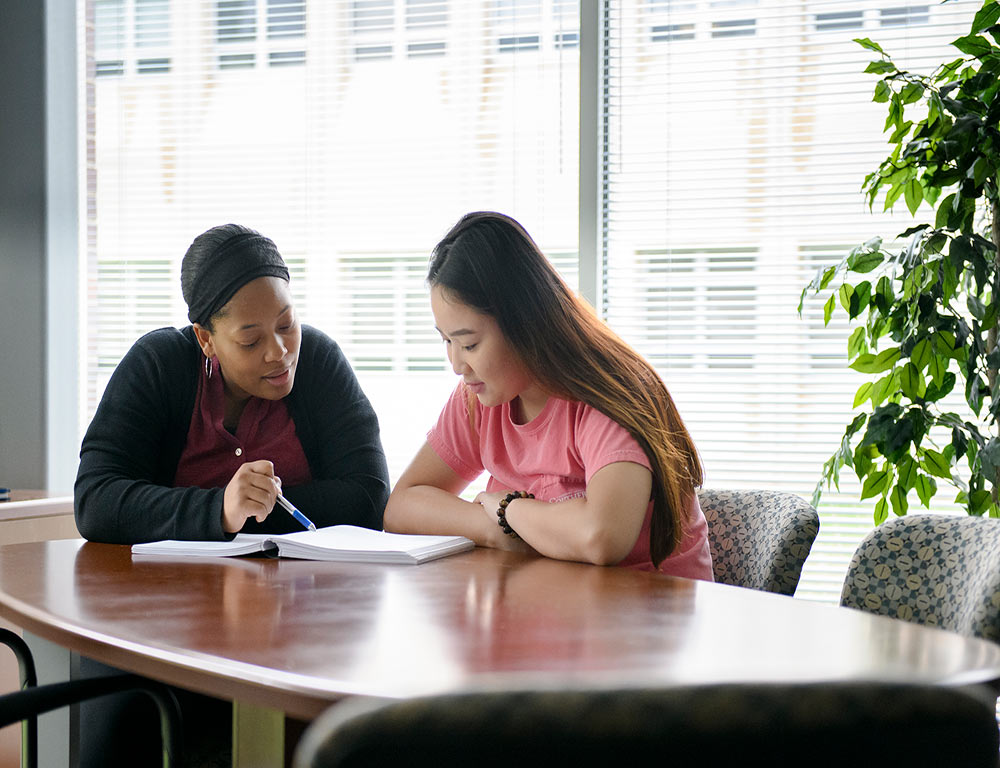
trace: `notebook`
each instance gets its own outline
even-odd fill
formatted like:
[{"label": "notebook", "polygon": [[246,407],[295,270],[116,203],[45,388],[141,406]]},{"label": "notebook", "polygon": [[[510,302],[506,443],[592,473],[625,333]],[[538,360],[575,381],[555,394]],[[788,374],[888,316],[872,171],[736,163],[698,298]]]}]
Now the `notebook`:
[{"label": "notebook", "polygon": [[417,564],[471,549],[475,546],[470,539],[459,536],[400,534],[347,525],[338,525],[315,530],[281,534],[237,534],[231,541],[192,541],[168,540],[132,545],[132,555],[209,556],[236,556],[262,553],[273,556],[313,560],[397,564]]}]

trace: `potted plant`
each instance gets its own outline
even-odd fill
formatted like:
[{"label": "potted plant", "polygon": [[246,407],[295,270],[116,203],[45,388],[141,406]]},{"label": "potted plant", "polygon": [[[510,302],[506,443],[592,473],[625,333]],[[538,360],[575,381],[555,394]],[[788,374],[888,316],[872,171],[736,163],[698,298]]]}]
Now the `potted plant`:
[{"label": "potted plant", "polygon": [[836,311],[843,311],[856,326],[847,341],[850,368],[866,375],[853,400],[860,412],[847,427],[838,449],[825,464],[812,501],[817,504],[824,485],[837,484],[841,467],[852,467],[862,484],[861,499],[873,499],[875,524],[885,521],[890,509],[897,515],[907,514],[912,490],[927,508],[943,482],[958,489],[956,500],[971,514],[997,516],[1000,478],[998,313],[1000,309],[1000,177],[1000,4],[992,0],[978,10],[969,33],[951,43],[962,54],[926,76],[900,69],[879,44],[866,38],[855,41],[878,56],[865,70],[879,76],[872,100],[887,105],[886,129],[892,151],[862,184],[870,207],[883,197],[886,211],[902,200],[912,215],[927,211],[930,220],[909,228],[898,237],[905,245],[892,250],[878,236],[853,249],[840,264],[821,270],[801,294],[799,313],[807,297],[831,289],[823,310],[826,324]]}]

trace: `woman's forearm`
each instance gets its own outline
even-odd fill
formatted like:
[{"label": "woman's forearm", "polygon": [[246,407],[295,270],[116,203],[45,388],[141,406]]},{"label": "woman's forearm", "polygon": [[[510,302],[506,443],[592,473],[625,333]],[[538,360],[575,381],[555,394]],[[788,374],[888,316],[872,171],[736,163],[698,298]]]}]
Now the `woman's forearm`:
[{"label": "woman's forearm", "polygon": [[617,516],[607,510],[599,509],[585,498],[576,498],[560,502],[552,503],[531,499],[518,499],[509,503],[506,512],[507,522],[520,537],[538,552],[550,558],[585,562],[600,565],[611,565],[624,559],[634,546],[643,522],[640,517],[637,526],[625,516]]},{"label": "woman's forearm", "polygon": [[390,496],[384,515],[385,530],[394,532],[466,536],[480,546],[490,546],[490,531],[487,526],[488,521],[482,513],[480,505],[466,501],[452,493],[429,485],[413,485],[403,488],[397,487]]}]

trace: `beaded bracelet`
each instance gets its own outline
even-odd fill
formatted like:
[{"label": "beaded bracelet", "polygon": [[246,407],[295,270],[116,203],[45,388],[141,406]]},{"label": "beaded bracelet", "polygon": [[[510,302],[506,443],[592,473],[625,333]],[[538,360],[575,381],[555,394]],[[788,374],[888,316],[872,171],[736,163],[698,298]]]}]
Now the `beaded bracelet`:
[{"label": "beaded bracelet", "polygon": [[506,519],[506,509],[509,503],[514,500],[520,498],[535,498],[534,495],[525,491],[516,491],[510,493],[499,502],[499,507],[497,511],[498,524],[505,534],[518,539],[518,534],[511,528]]}]

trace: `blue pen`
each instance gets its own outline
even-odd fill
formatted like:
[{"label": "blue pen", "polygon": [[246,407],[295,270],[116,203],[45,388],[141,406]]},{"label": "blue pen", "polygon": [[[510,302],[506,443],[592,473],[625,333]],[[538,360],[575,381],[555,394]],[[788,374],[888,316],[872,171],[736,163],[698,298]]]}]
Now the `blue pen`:
[{"label": "blue pen", "polygon": [[280,492],[277,497],[277,502],[285,509],[301,524],[310,531],[318,530],[315,524],[286,499]]}]

